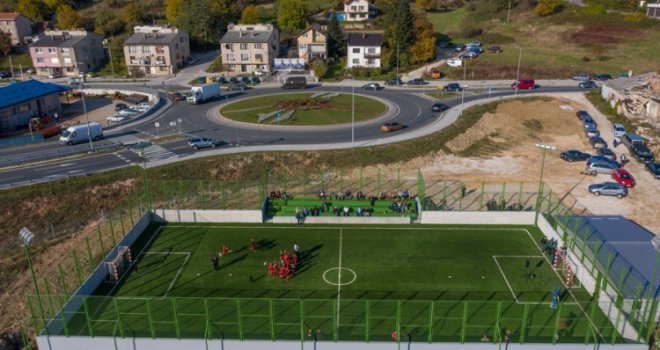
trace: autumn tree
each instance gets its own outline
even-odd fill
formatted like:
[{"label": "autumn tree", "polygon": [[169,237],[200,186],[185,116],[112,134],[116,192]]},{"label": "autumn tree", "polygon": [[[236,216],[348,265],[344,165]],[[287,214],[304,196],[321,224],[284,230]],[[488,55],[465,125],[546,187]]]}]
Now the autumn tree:
[{"label": "autumn tree", "polygon": [[540,0],[535,7],[535,11],[538,15],[543,16],[548,16],[558,12],[561,8],[561,4],[560,0]]},{"label": "autumn tree", "polygon": [[337,16],[332,16],[328,25],[326,33],[327,35],[327,40],[329,55],[335,58],[342,57],[346,55],[346,40],[343,32],[336,17]]},{"label": "autumn tree", "polygon": [[127,6],[123,8],[122,13],[123,17],[128,25],[132,26],[133,25],[141,23],[143,19],[144,15],[144,8],[140,3],[136,2],[130,2]]},{"label": "autumn tree", "polygon": [[116,12],[111,10],[107,7],[103,8],[103,6],[99,11],[97,16],[95,19],[95,32],[101,35],[106,36],[118,34],[124,30],[125,23],[121,17],[117,16]]},{"label": "autumn tree", "polygon": [[183,12],[183,0],[167,0],[166,11],[166,15],[167,21],[171,24],[176,25]]},{"label": "autumn tree", "polygon": [[277,19],[278,25],[282,31],[298,32],[306,28],[308,20],[308,9],[305,0],[279,0],[278,4]]},{"label": "autumn tree", "polygon": [[80,27],[81,22],[81,18],[77,12],[69,5],[61,5],[57,10],[56,14],[57,16],[58,25],[60,29],[75,29]]},{"label": "autumn tree", "polygon": [[415,38],[414,43],[411,48],[411,56],[413,63],[422,63],[434,59],[436,56],[436,39],[432,25],[428,19],[425,12],[418,10],[414,13],[414,28]]},{"label": "autumn tree", "polygon": [[261,16],[257,7],[253,5],[249,5],[245,7],[246,8],[242,11],[240,23],[245,24],[256,24],[261,22]]},{"label": "autumn tree", "polygon": [[44,19],[45,9],[42,1],[38,0],[18,0],[17,9],[20,13],[30,19],[31,21],[36,22],[42,21]]}]

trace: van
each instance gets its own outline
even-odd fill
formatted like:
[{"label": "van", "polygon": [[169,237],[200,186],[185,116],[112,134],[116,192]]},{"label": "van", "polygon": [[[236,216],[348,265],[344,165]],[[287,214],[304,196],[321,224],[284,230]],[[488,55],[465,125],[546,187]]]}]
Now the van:
[{"label": "van", "polygon": [[435,68],[434,67],[431,71],[431,75],[433,79],[441,79],[442,75],[439,69]]},{"label": "van", "polygon": [[630,148],[635,144],[645,144],[644,139],[643,139],[638,135],[632,132],[626,132],[621,138],[623,144]]},{"label": "van", "polygon": [[511,87],[515,89],[533,89],[536,87],[535,80],[533,79],[519,79],[512,84]]},{"label": "van", "polygon": [[80,124],[72,126],[68,128],[63,132],[59,140],[60,144],[71,145],[88,141],[89,139],[96,140],[103,138],[103,132],[102,127],[98,122],[93,122],[88,124]]},{"label": "van", "polygon": [[284,89],[305,89],[305,88],[307,84],[307,79],[304,77],[300,76],[297,76],[293,77],[289,77],[285,80],[285,84],[281,87]]}]

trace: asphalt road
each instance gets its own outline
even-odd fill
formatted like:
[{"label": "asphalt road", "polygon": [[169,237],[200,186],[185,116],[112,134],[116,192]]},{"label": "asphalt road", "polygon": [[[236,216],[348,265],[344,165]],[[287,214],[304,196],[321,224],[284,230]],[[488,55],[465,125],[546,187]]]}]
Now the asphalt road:
[{"label": "asphalt road", "polygon": [[[269,145],[301,145],[300,150],[305,150],[305,145],[351,142],[352,136],[351,124],[346,124],[323,128],[306,128],[302,130],[294,128],[252,125],[239,125],[233,122],[222,122],[209,116],[223,104],[247,97],[257,97],[284,91],[279,88],[257,88],[241,93],[224,94],[220,101],[210,102],[195,106],[184,102],[176,103],[155,119],[149,120],[128,129],[106,133],[106,139],[94,143],[95,148],[107,148],[105,153],[60,161],[52,160],[46,164],[39,164],[0,171],[0,188],[5,188],[93,173],[140,163],[139,151],[144,152],[147,161],[179,159],[195,152],[182,140],[136,149],[119,148],[121,144],[147,141],[152,137],[178,133],[179,129],[184,134],[205,136],[212,139],[225,141],[223,148],[242,146],[263,146],[266,151]],[[356,124],[354,135],[356,142],[381,138],[408,133],[425,127],[436,121],[438,114],[431,112],[432,100],[422,96],[422,89],[388,88],[377,91],[363,91],[357,87],[357,93],[385,100],[396,107],[388,117],[375,121]],[[0,168],[3,163],[16,157],[27,157],[48,154],[48,159],[66,156],[71,151],[83,153],[90,148],[88,144],[69,146],[59,145],[56,141],[39,144],[0,150]],[[492,89],[487,93],[482,90],[465,93],[465,102],[515,94],[510,88]],[[526,91],[518,91],[518,96],[531,93],[580,91],[575,87],[559,87],[555,86]],[[398,122],[407,126],[404,130],[388,134],[381,132],[379,127],[384,120]],[[303,90],[307,92],[327,91],[351,93],[352,87],[330,87],[318,86]],[[461,95],[442,101],[451,107],[461,105]],[[178,122],[175,127],[170,127],[170,122]],[[156,120],[161,127],[155,126]]]}]

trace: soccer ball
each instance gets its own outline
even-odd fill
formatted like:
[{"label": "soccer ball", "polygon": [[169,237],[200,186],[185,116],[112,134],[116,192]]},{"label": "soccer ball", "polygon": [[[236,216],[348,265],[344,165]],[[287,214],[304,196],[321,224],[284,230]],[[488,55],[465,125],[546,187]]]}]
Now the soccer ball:
[{"label": "soccer ball", "polygon": [[232,277],[232,273],[229,273],[229,277]]},{"label": "soccer ball", "polygon": [[201,276],[200,275],[200,273],[197,273],[197,277]]}]

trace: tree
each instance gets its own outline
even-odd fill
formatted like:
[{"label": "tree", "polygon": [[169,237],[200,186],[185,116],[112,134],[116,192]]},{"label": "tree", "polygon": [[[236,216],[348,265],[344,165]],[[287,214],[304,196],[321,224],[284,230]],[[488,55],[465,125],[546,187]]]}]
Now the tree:
[{"label": "tree", "polygon": [[261,22],[261,16],[257,7],[253,5],[247,5],[241,14],[241,18],[240,23],[245,24],[256,24]]},{"label": "tree", "polygon": [[428,10],[432,9],[433,5],[433,4],[431,0],[415,0],[415,4],[421,9],[428,11]]},{"label": "tree", "polygon": [[336,17],[332,16],[328,25],[327,30],[327,39],[329,56],[336,58],[346,56],[346,40],[343,32]]},{"label": "tree", "polygon": [[10,54],[12,48],[11,39],[10,35],[9,34],[4,32],[5,31],[0,31],[0,53],[4,56],[6,56]]},{"label": "tree", "polygon": [[171,24],[176,25],[180,16],[182,15],[183,11],[183,0],[167,0],[166,11],[166,15],[167,21]]},{"label": "tree", "polygon": [[77,12],[69,5],[61,5],[56,12],[57,16],[58,26],[62,29],[75,29],[80,27],[81,22],[81,18]]},{"label": "tree", "polygon": [[278,25],[282,31],[298,32],[307,27],[308,11],[307,6],[304,0],[279,0],[278,4],[277,19]]},{"label": "tree", "polygon": [[436,38],[432,30],[424,30],[417,38],[414,44],[411,49],[412,58],[414,63],[421,63],[430,61],[436,57]]},{"label": "tree", "polygon": [[66,4],[71,5],[63,0],[43,0],[44,5],[52,12],[56,12],[59,7]]},{"label": "tree", "polygon": [[536,6],[535,11],[538,15],[543,16],[548,16],[553,14],[559,11],[561,7],[561,3],[560,0],[540,0]]},{"label": "tree", "polygon": [[136,2],[132,2],[122,9],[122,15],[126,21],[127,25],[134,25],[142,22],[144,15],[144,8],[140,3]]},{"label": "tree", "polygon": [[44,6],[42,1],[36,0],[18,0],[17,10],[22,14],[34,22],[39,22],[43,20],[45,11]]},{"label": "tree", "polygon": [[[407,0],[393,0],[391,5],[387,10],[386,20],[388,24],[388,29],[385,34],[387,44],[391,50],[396,51],[398,46],[400,53],[408,52],[414,41],[413,18],[410,6],[410,2]],[[390,61],[385,63],[391,66],[396,63],[396,55],[390,55]]]},{"label": "tree", "polygon": [[125,24],[121,18],[117,16],[115,12],[106,7],[100,9],[96,18],[95,19],[95,32],[104,36],[118,34],[124,30]]},{"label": "tree", "polygon": [[315,76],[319,78],[323,78],[326,74],[328,69],[327,64],[321,60],[316,60],[312,65],[312,69],[314,73]]}]

